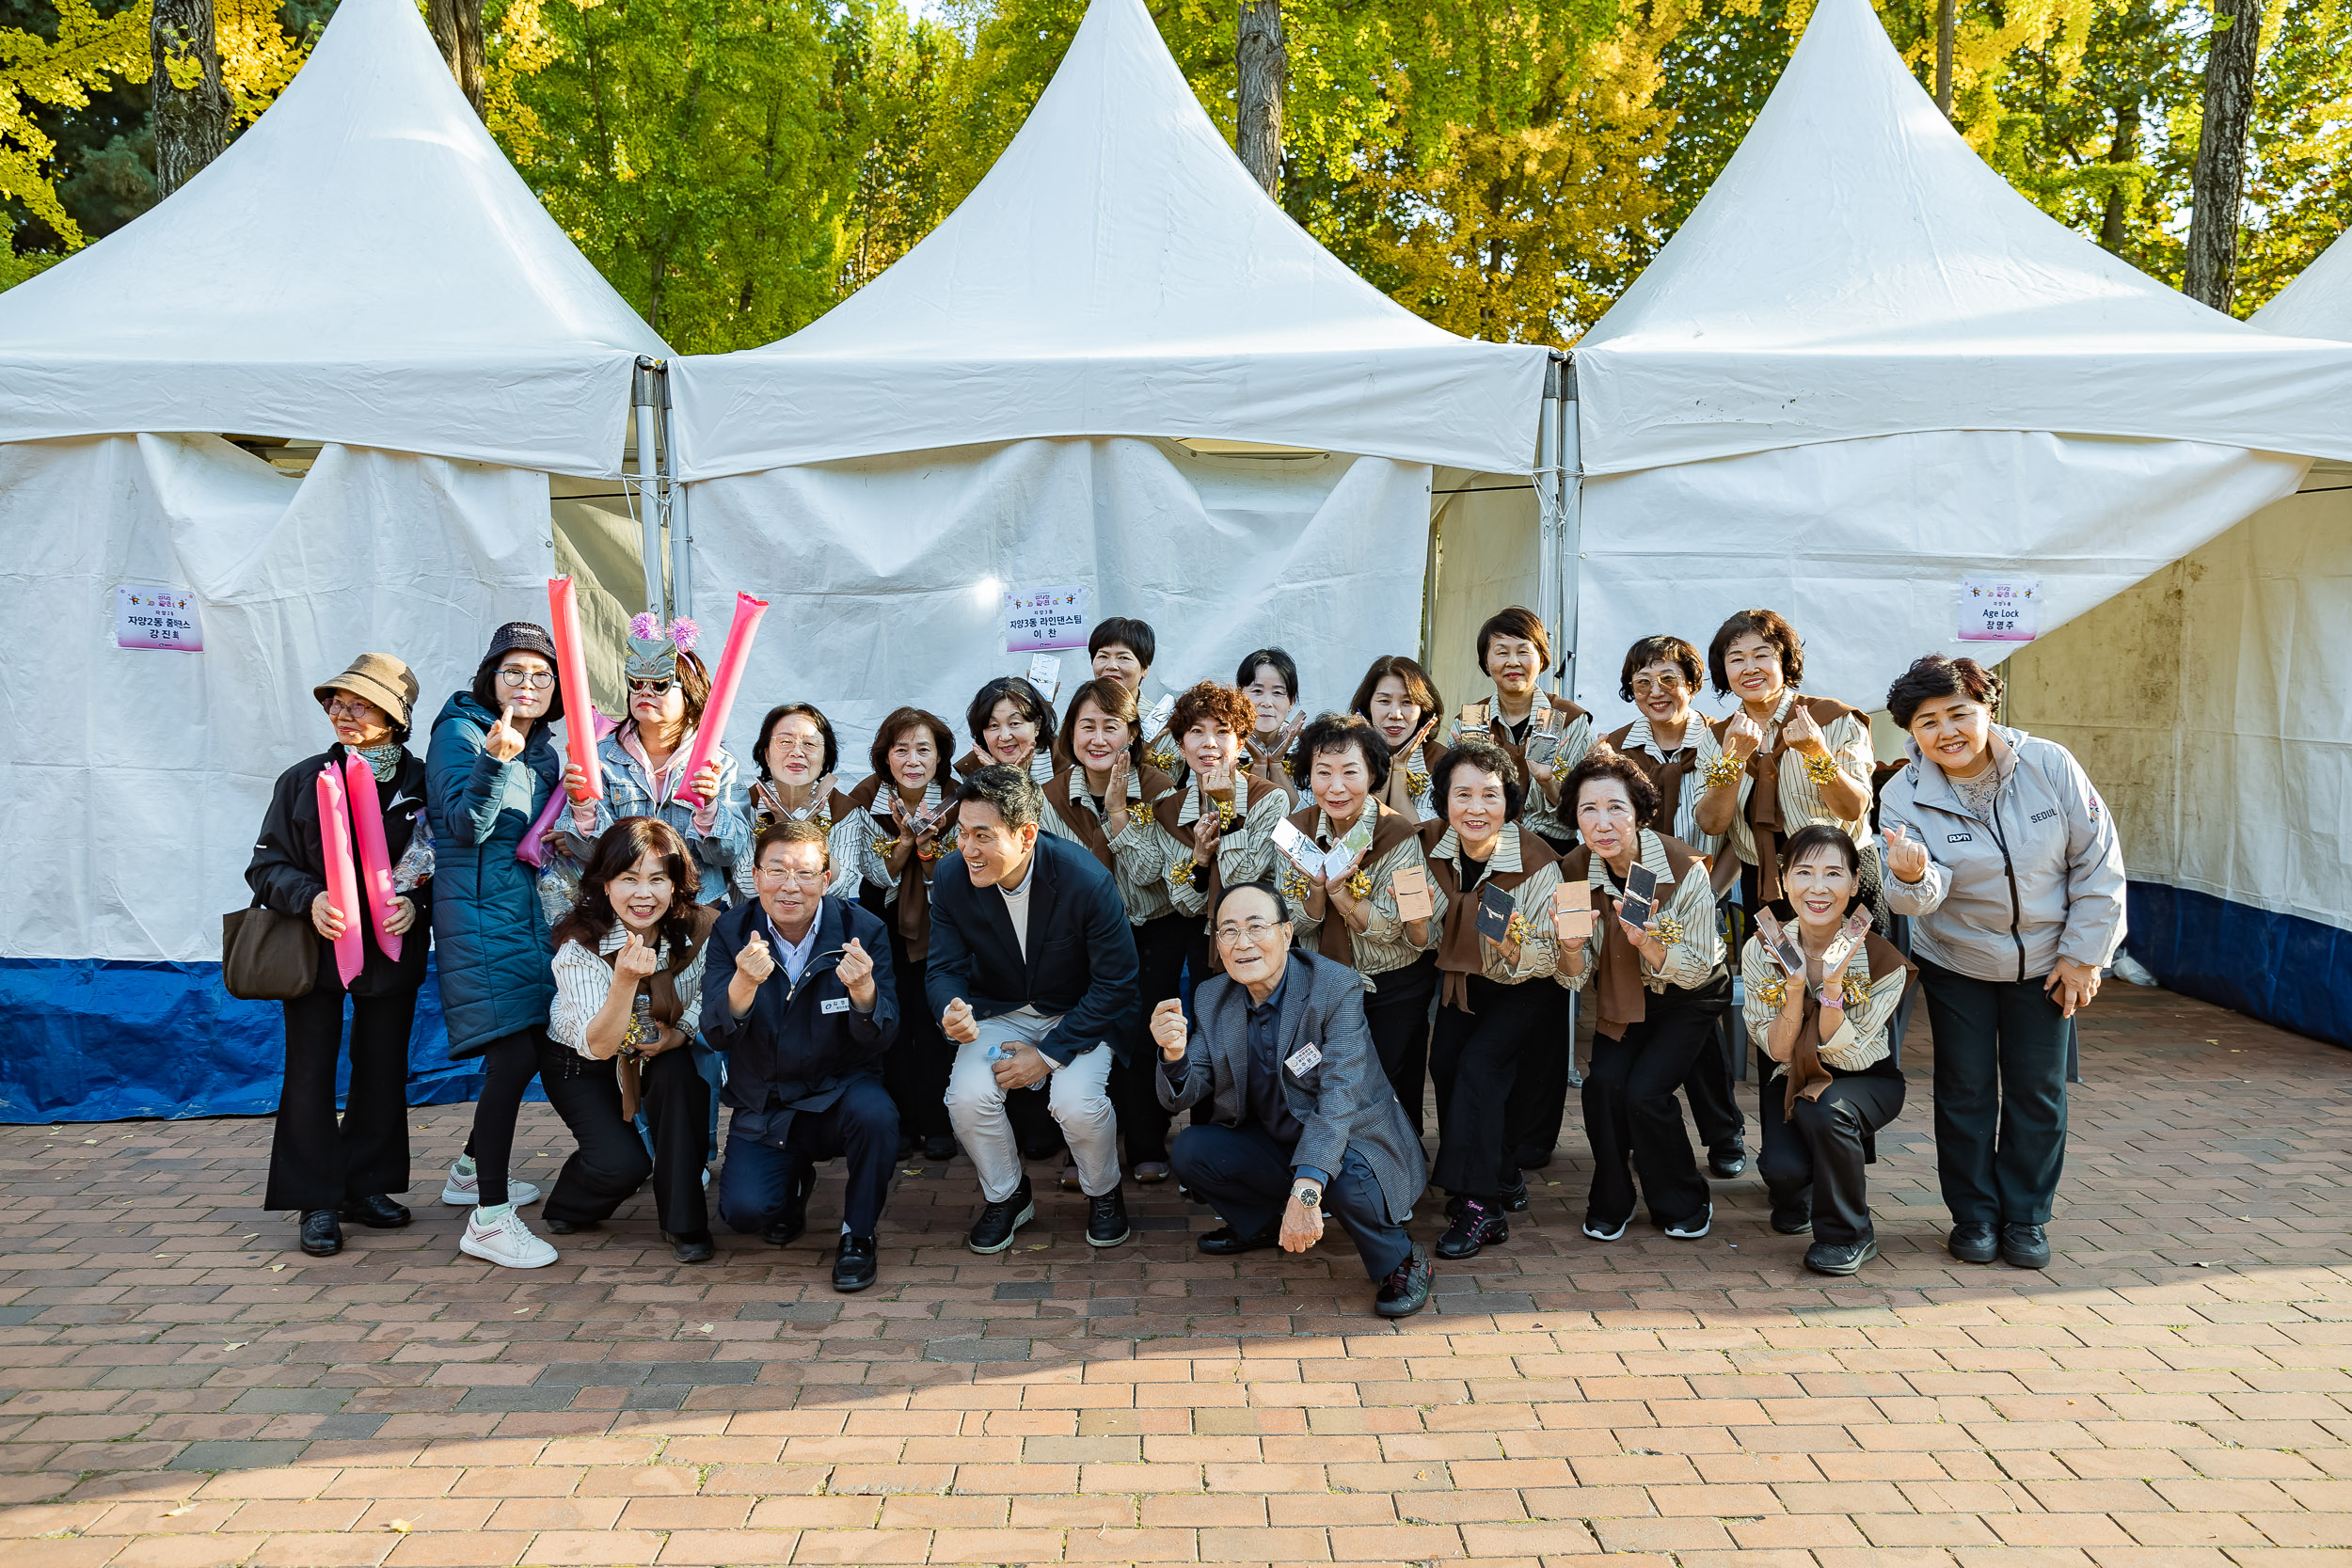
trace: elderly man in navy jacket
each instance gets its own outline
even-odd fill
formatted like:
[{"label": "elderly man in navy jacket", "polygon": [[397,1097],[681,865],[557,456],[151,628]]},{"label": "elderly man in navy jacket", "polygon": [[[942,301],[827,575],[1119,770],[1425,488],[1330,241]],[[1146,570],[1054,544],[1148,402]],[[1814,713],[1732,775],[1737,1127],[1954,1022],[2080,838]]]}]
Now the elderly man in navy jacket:
[{"label": "elderly man in navy jacket", "polygon": [[759,1231],[771,1244],[787,1245],[803,1232],[815,1162],[847,1155],[848,1181],[833,1284],[843,1292],[863,1290],[877,1277],[876,1231],[897,1151],[898,1117],[882,1079],[884,1054],[897,1031],[897,994],[884,927],[868,911],[823,893],[833,874],[826,833],[813,822],[793,819],[761,832],[754,847],[755,902],[735,909],[716,922],[707,944],[702,997],[703,1038],[728,1060],[724,1101],[732,1109],[719,1202],[720,1218],[737,1232]]},{"label": "elderly man in navy jacket", "polygon": [[956,1136],[977,1168],[985,1205],[967,1240],[972,1251],[1001,1253],[1034,1212],[1031,1190],[1007,1115],[1006,1096],[1050,1083],[1049,1107],[1066,1140],[1089,1201],[1087,1241],[1097,1248],[1118,1245],[1130,1235],[1120,1185],[1116,1118],[1106,1084],[1139,1001],[1138,957],[1123,905],[1112,878],[1091,853],[1067,840],[1039,833],[1044,797],[1023,770],[993,765],[975,771],[959,791],[959,854],[944,858],[933,878],[926,993],[947,1038],[958,1046],[946,1101]]}]

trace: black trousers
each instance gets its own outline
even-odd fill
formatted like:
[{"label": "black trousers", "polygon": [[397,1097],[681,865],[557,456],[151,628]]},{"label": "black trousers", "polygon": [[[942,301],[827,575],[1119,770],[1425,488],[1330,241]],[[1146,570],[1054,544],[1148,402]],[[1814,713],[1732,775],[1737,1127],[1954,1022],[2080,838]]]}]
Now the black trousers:
[{"label": "black trousers", "polygon": [[656,1149],[650,1157],[634,1125],[624,1115],[615,1060],[593,1061],[548,1040],[542,1048],[540,1079],[550,1101],[578,1142],[542,1207],[546,1217],[587,1224],[607,1218],[652,1175],[660,1227],[687,1236],[708,1231],[702,1176],[709,1114],[708,1088],[687,1048],[675,1048],[641,1064],[641,1095]]},{"label": "black trousers", "polygon": [[909,958],[905,940],[895,929],[895,911],[885,907],[874,911],[888,928],[899,1011],[898,1030],[884,1057],[883,1084],[897,1109],[899,1129],[917,1139],[950,1135],[945,1099],[953,1052],[929,1005],[925,985],[925,963]]},{"label": "black trousers", "polygon": [[739,1234],[764,1230],[797,1199],[804,1204],[818,1162],[847,1156],[842,1222],[853,1236],[873,1237],[887,1196],[900,1127],[897,1108],[883,1085],[867,1077],[851,1081],[830,1108],[793,1113],[782,1144],[754,1138],[742,1131],[745,1119],[739,1111],[731,1116],[724,1164],[720,1179],[720,1218]]},{"label": "black trousers", "polygon": [[346,1108],[339,1123],[336,1109],[337,1065],[342,1049],[346,994],[329,968],[310,994],[284,1003],[285,1069],[276,1119],[263,1208],[300,1211],[337,1208],[347,1199],[405,1192],[410,1183],[406,1089],[408,1049],[419,992],[413,988],[350,999],[351,1075]]},{"label": "black trousers", "polygon": [[1179,996],[1189,939],[1200,924],[1194,917],[1173,913],[1148,921],[1134,930],[1138,954],[1140,999],[1129,1035],[1127,1061],[1113,1067],[1108,1085],[1125,1145],[1125,1168],[1132,1171],[1137,1164],[1168,1162],[1168,1132],[1172,1115],[1160,1104],[1152,1078],[1158,1071],[1158,1053],[1150,1036],[1151,1014],[1159,1002]]},{"label": "black trousers", "polygon": [[1587,1217],[1611,1226],[1632,1217],[1637,1204],[1635,1180],[1656,1223],[1665,1226],[1694,1219],[1710,1204],[1708,1187],[1695,1162],[1675,1091],[1690,1074],[1692,1059],[1712,1035],[1721,1007],[1677,1000],[1673,990],[1645,998],[1646,1019],[1629,1026],[1619,1040],[1596,1031],[1592,1063],[1582,1088],[1582,1114],[1595,1167]]},{"label": "black trousers", "polygon": [[[1563,1134],[1571,1047],[1574,1039],[1566,1006],[1559,1008],[1555,1046],[1529,1052],[1511,1093],[1506,1136],[1518,1167],[1539,1168],[1550,1160]],[[1544,842],[1564,856],[1579,847],[1579,840],[1544,837]],[[1579,1008],[1581,1033],[1592,1035],[1589,1002]]]},{"label": "black trousers", "polygon": [[539,1072],[542,1048],[553,1049],[542,1026],[494,1037],[482,1052],[485,1075],[466,1151],[476,1163],[481,1205],[495,1208],[509,1201],[508,1182],[514,1137],[521,1100],[531,1082]]},{"label": "black trousers", "polygon": [[[1238,1236],[1255,1236],[1279,1224],[1294,1182],[1293,1149],[1255,1124],[1232,1127],[1200,1122],[1178,1132],[1170,1160],[1182,1183],[1209,1205]],[[1357,1247],[1368,1277],[1378,1281],[1395,1271],[1411,1253],[1411,1243],[1403,1227],[1390,1218],[1384,1196],[1367,1162],[1352,1146],[1323,1188],[1322,1208],[1340,1223]]]},{"label": "black trousers", "polygon": [[1427,953],[1407,966],[1373,977],[1376,989],[1363,996],[1366,1019],[1378,1059],[1418,1140],[1423,1132],[1424,1082],[1427,1078],[1432,1004],[1440,981],[1435,953]]},{"label": "black trousers", "polygon": [[1718,1016],[1718,1025],[1694,1055],[1691,1071],[1681,1086],[1701,1142],[1711,1150],[1744,1143],[1745,1124],[1736,1098],[1732,1074],[1736,1050]]},{"label": "black trousers", "polygon": [[1508,985],[1471,975],[1468,980],[1469,1011],[1447,1004],[1438,1008],[1430,1051],[1430,1072],[1435,1087],[1441,1139],[1433,1176],[1436,1184],[1456,1194],[1492,1199],[1516,1189],[1521,1182],[1517,1148],[1507,1134],[1516,1085],[1526,1080],[1533,1055],[1565,1046],[1557,1020],[1566,1012],[1566,994],[1547,979]]},{"label": "black trousers", "polygon": [[1934,1122],[1941,1194],[1954,1222],[2047,1224],[2062,1170],[2067,1127],[2066,1081],[2069,1022],[2037,978],[2020,982],[1980,982],[1916,958],[1933,1036]]},{"label": "black trousers", "polygon": [[1900,1113],[1907,1086],[1899,1076],[1870,1074],[1836,1075],[1817,1101],[1796,1100],[1792,1117],[1785,1111],[1787,1080],[1769,1077],[1777,1064],[1758,1057],[1760,1145],[1756,1166],[1772,1198],[1775,1219],[1789,1222],[1810,1213],[1815,1240],[1836,1245],[1854,1245],[1874,1237],[1867,1200],[1866,1168],[1873,1154],[1870,1136]]}]

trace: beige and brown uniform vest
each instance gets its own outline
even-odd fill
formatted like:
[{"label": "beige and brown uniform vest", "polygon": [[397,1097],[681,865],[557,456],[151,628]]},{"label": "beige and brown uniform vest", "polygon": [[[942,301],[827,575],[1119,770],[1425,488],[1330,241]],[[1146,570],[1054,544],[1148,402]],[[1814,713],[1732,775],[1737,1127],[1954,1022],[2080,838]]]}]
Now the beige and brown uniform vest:
[{"label": "beige and brown uniform vest", "polygon": [[[1597,999],[1597,1029],[1613,1039],[1621,1039],[1628,1026],[1646,1021],[1646,990],[1643,980],[1640,953],[1627,938],[1611,907],[1605,887],[1591,883],[1590,893],[1600,940],[1592,984]],[[1704,875],[1708,858],[1666,833],[1655,834],[1667,858],[1673,884],[1678,885],[1695,867]],[[1593,855],[1590,848],[1581,845],[1561,859],[1561,876],[1565,883],[1589,883]],[[1665,903],[1662,881],[1658,903]]]},{"label": "beige and brown uniform vest", "polygon": [[[1423,824],[1420,830],[1434,881],[1445,895],[1447,905],[1437,952],[1441,979],[1441,1005],[1470,1015],[1469,979],[1484,973],[1485,963],[1476,925],[1477,891],[1464,892],[1457,860],[1438,857],[1434,852],[1451,828],[1442,820]],[[1487,871],[1478,886],[1492,885],[1505,892],[1514,892],[1531,877],[1560,859],[1538,835],[1513,821],[1504,832],[1518,835],[1521,869],[1516,872]]]},{"label": "beige and brown uniform vest", "polygon": [[[1756,855],[1760,902],[1769,904],[1782,897],[1778,851],[1784,825],[1780,791],[1780,769],[1789,755],[1787,741],[1787,715],[1766,749],[1762,747],[1746,762],[1745,774],[1753,781],[1744,808]],[[1803,705],[1824,733],[1840,718],[1859,715],[1859,711],[1829,698],[1799,695],[1790,706]],[[1707,722],[1721,749],[1733,717]]]},{"label": "beige and brown uniform vest", "polygon": [[[667,963],[653,974],[636,982],[632,994],[643,993],[648,998],[650,1018],[665,1028],[677,1026],[686,1015],[687,1001],[679,993],[675,980],[693,964],[717,919],[720,911],[697,905],[691,917],[688,941],[672,945]],[[640,1061],[626,1053],[617,1058],[616,1069],[625,1118],[634,1119],[641,1101]],[[614,967],[619,948],[601,956],[609,967]]]}]

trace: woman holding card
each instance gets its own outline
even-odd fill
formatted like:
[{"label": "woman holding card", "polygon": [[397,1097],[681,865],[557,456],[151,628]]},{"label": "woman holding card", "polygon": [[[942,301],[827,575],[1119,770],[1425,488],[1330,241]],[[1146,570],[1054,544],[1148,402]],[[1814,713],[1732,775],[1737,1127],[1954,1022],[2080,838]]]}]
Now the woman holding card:
[{"label": "woman holding card", "polygon": [[1696,1239],[1711,1226],[1711,1198],[1694,1158],[1675,1094],[1731,999],[1707,863],[1685,844],[1653,830],[1659,794],[1642,768],[1612,749],[1597,745],[1568,776],[1563,798],[1572,804],[1583,846],[1563,859],[1561,879],[1588,888],[1595,929],[1580,942],[1564,943],[1557,972],[1572,990],[1592,990],[1597,999],[1593,1061],[1581,1092],[1584,1121],[1596,1168],[1582,1229],[1597,1241],[1622,1237],[1637,1207],[1636,1180],[1654,1220],[1671,1238]]},{"label": "woman holding card", "polygon": [[[422,820],[426,768],[405,747],[418,683],[403,661],[369,652],[312,691],[336,738],[327,751],[294,764],[278,779],[246,876],[256,904],[308,923],[318,936],[317,981],[308,995],[284,1002],[285,1070],[275,1121],[264,1208],[297,1212],[301,1250],[329,1257],[342,1249],[342,1221],[385,1229],[408,1225],[411,1212],[389,1196],[410,1185],[406,1090],[409,1039],[429,945],[421,917],[431,907],[432,839]],[[323,769],[349,775],[354,758],[373,779],[392,897],[384,910],[341,909],[328,895],[319,781]],[[363,932],[363,967],[345,984],[333,943],[355,925]],[[337,1070],[349,997],[351,1078],[346,1111],[337,1121]]]},{"label": "woman holding card", "polygon": [[870,776],[841,798],[843,813],[832,834],[834,860],[855,867],[858,901],[888,927],[894,981],[899,999],[898,1032],[884,1059],[884,1085],[898,1111],[902,1139],[917,1143],[926,1161],[946,1162],[956,1150],[944,1099],[954,1053],[922,989],[930,942],[930,890],[938,859],[953,850],[957,808],[942,783],[955,740],[946,721],[922,709],[901,706],[882,721],[869,751]]},{"label": "woman holding card", "polygon": [[1240,768],[1243,750],[1257,719],[1250,703],[1236,688],[1203,681],[1180,693],[1168,725],[1186,770],[1185,784],[1155,804],[1152,814],[1170,840],[1171,855],[1166,873],[1171,905],[1191,921],[1185,962],[1197,984],[1215,971],[1207,918],[1219,887],[1270,879],[1276,859],[1271,834],[1292,809],[1290,795]]},{"label": "woman holding card", "polygon": [[1298,678],[1295,660],[1280,647],[1266,647],[1245,656],[1238,668],[1234,682],[1253,709],[1253,723],[1246,741],[1250,773],[1264,783],[1283,788],[1295,805],[1302,783],[1291,771],[1292,745],[1305,723],[1306,715],[1296,707]]},{"label": "woman holding card", "polygon": [[[1526,1191],[1508,1128],[1516,1085],[1533,1053],[1558,1045],[1551,1027],[1561,998],[1551,984],[1560,944],[1552,909],[1561,878],[1556,855],[1519,821],[1523,789],[1507,753],[1490,740],[1474,736],[1447,752],[1433,768],[1433,785],[1446,811],[1444,820],[1421,829],[1444,916],[1436,958],[1442,992],[1429,1056],[1441,1133],[1433,1180],[1452,1193],[1448,1228],[1436,1245],[1438,1256],[1461,1259],[1509,1238],[1507,1214],[1526,1208]],[[1565,929],[1580,940],[1584,929],[1571,913]],[[1589,911],[1580,889],[1575,902],[1589,926]]]},{"label": "woman holding card", "polygon": [[1888,1025],[1912,977],[1912,968],[1891,945],[1870,932],[1861,895],[1861,857],[1851,837],[1836,826],[1816,823],[1790,835],[1782,850],[1783,900],[1757,913],[1757,929],[1740,955],[1745,1031],[1767,1061],[1759,1110],[1763,1132],[1758,1168],[1772,1199],[1772,1227],[1783,1235],[1813,1233],[1804,1266],[1828,1275],[1850,1275],[1877,1253],[1867,1195],[1866,1167],[1875,1157],[1873,1134],[1900,1113],[1905,1082],[1891,1054]]},{"label": "woman holding card", "polygon": [[1021,676],[1001,676],[988,682],[976,693],[966,711],[967,728],[974,747],[955,763],[956,773],[965,778],[985,767],[998,764],[1025,770],[1041,787],[1053,777],[1056,721],[1049,703],[1033,684]]},{"label": "woman holding card", "polygon": [[1724,623],[1710,642],[1707,660],[1715,692],[1740,699],[1740,710],[1705,728],[1694,761],[1703,785],[1693,818],[1703,833],[1724,835],[1740,864],[1741,906],[1755,911],[1779,898],[1779,842],[1804,827],[1826,823],[1849,833],[1861,854],[1866,897],[1879,908],[1877,853],[1867,825],[1874,755],[1867,715],[1831,699],[1800,695],[1804,652],[1793,626],[1774,610],[1755,609],[1737,612]]},{"label": "woman holding card", "polygon": [[1326,958],[1354,968],[1366,978],[1365,1016],[1381,1064],[1418,1135],[1427,1062],[1430,1000],[1438,984],[1435,941],[1445,909],[1432,889],[1417,817],[1389,809],[1377,800],[1391,771],[1387,745],[1367,721],[1354,714],[1325,714],[1305,726],[1294,754],[1292,771],[1307,783],[1312,802],[1289,816],[1276,842],[1286,862],[1281,886],[1295,907],[1295,940]]},{"label": "woman holding card", "polygon": [[1574,846],[1574,829],[1561,806],[1560,781],[1581,757],[1594,737],[1591,717],[1581,707],[1543,691],[1537,684],[1552,659],[1549,637],[1540,617],[1528,609],[1511,606],[1484,622],[1476,638],[1480,668],[1495,685],[1493,697],[1465,705],[1455,724],[1456,741],[1482,733],[1506,752],[1528,789],[1521,821],[1564,853]]},{"label": "woman holding card", "polygon": [[1446,750],[1439,733],[1443,721],[1443,703],[1431,680],[1419,662],[1402,656],[1383,656],[1368,669],[1350,704],[1350,710],[1369,721],[1390,751],[1391,773],[1381,798],[1388,807],[1425,824],[1439,819],[1440,813],[1433,793],[1434,767]]},{"label": "woman holding card", "polygon": [[1167,1132],[1169,1117],[1153,1085],[1148,1018],[1157,1002],[1179,995],[1186,942],[1197,923],[1178,911],[1170,899],[1166,868],[1181,849],[1152,816],[1152,808],[1176,790],[1167,774],[1144,761],[1135,690],[1120,680],[1100,677],[1081,684],[1071,695],[1056,754],[1059,769],[1044,788],[1043,831],[1080,844],[1112,875],[1135,934],[1142,1001],[1131,1025],[1130,1058],[1112,1069],[1110,1089],[1125,1141],[1127,1165],[1139,1182],[1157,1183],[1168,1176]]}]

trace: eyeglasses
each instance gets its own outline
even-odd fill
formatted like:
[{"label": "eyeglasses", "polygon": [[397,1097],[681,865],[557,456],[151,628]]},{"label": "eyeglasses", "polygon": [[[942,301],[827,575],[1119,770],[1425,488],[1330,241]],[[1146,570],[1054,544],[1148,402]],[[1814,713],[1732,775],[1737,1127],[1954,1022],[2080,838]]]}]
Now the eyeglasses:
[{"label": "eyeglasses", "polygon": [[552,688],[555,683],[555,674],[548,671],[529,671],[519,667],[502,667],[497,672],[503,684],[514,687],[527,687],[543,690]]},{"label": "eyeglasses", "polygon": [[831,875],[830,869],[821,869],[805,871],[795,868],[761,865],[755,868],[755,877],[777,882],[789,883],[804,887],[825,885]]},{"label": "eyeglasses", "polygon": [[1654,677],[1637,674],[1631,682],[1631,689],[1637,694],[1655,692],[1661,693],[1685,690],[1688,685],[1680,674],[1674,673]]},{"label": "eyeglasses", "polygon": [[667,678],[640,679],[632,677],[628,680],[628,688],[633,693],[643,693],[656,696],[666,694],[675,683],[675,679]]},{"label": "eyeglasses", "polygon": [[325,711],[331,718],[341,717],[359,721],[365,721],[377,716],[380,711],[375,705],[362,699],[339,697],[325,704]]},{"label": "eyeglasses", "polygon": [[1279,923],[1261,920],[1254,920],[1241,925],[1220,924],[1215,929],[1214,934],[1217,942],[1224,945],[1241,944],[1261,945],[1279,927]]}]

